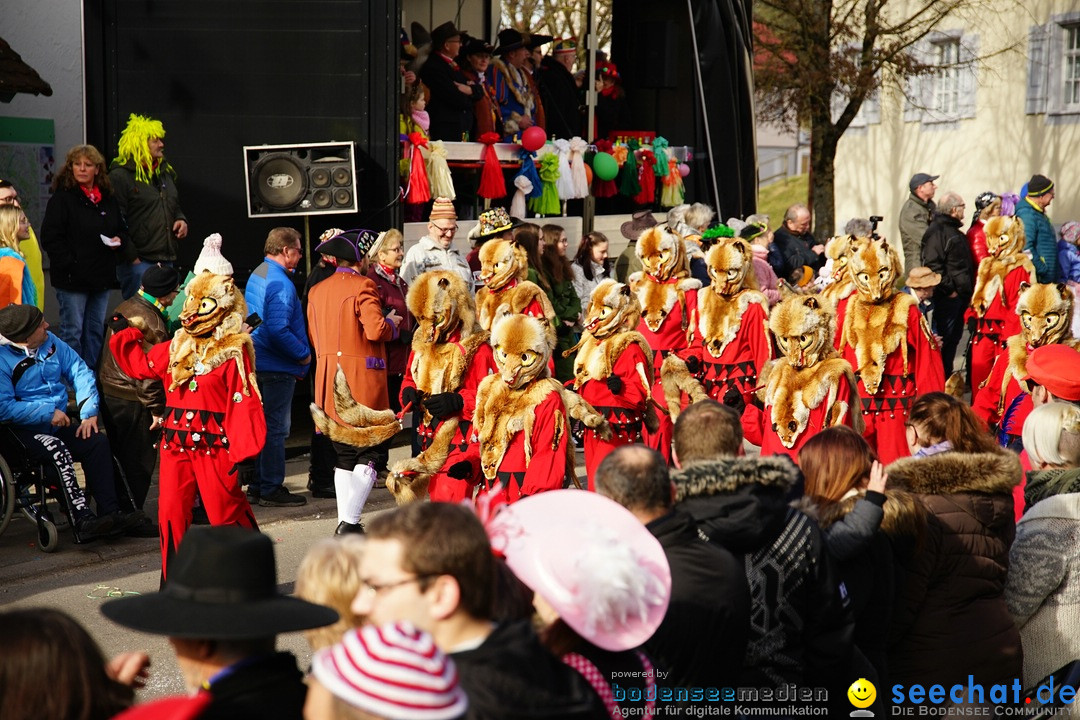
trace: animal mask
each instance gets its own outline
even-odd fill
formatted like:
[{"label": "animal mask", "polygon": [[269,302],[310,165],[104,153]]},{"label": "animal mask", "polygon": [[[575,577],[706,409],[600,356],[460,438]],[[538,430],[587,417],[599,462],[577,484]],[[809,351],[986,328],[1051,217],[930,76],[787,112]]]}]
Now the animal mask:
[{"label": "animal mask", "polygon": [[865,302],[876,303],[882,302],[895,294],[894,284],[899,273],[901,266],[897,253],[884,238],[876,239],[857,237],[851,243],[848,264],[849,275],[859,294]]},{"label": "animal mask", "polygon": [[528,261],[526,250],[510,240],[502,239],[487,242],[480,247],[479,256],[481,267],[479,281],[492,290],[498,290],[514,280],[523,280],[527,278]]},{"label": "animal mask", "polygon": [[475,303],[472,295],[459,274],[448,271],[430,271],[419,276],[410,287],[407,296],[407,305],[410,313],[416,318],[418,326],[415,335],[427,343],[444,342],[456,329],[461,328],[463,337],[477,331]]},{"label": "animal mask", "polygon": [[1026,282],[1020,284],[1020,293],[1017,305],[1017,313],[1020,317],[1021,333],[1027,345],[1034,347],[1060,343],[1071,338],[1071,325],[1074,299],[1071,290],[1063,283],[1030,285]]},{"label": "animal mask", "polygon": [[832,260],[832,281],[839,281],[845,277],[849,260],[848,253],[852,245],[857,239],[854,235],[840,235],[832,238],[825,244],[825,254],[827,258]]},{"label": "animal mask", "polygon": [[186,290],[187,296],[179,318],[182,328],[193,337],[200,338],[208,336],[220,327],[218,337],[240,331],[246,314],[246,304],[242,295],[237,289],[234,281],[231,277],[204,272],[196,276],[188,285]]},{"label": "animal mask", "polygon": [[1025,248],[1026,238],[1023,222],[1014,216],[996,216],[988,220],[984,225],[987,250],[990,255],[997,257],[1001,257],[1020,253]]},{"label": "animal mask", "polygon": [[494,350],[494,358],[502,380],[510,389],[521,389],[535,379],[549,376],[548,363],[551,353],[546,322],[524,315],[513,313],[508,305],[504,304],[497,311],[491,334],[491,344]]},{"label": "animal mask", "polygon": [[642,233],[635,246],[635,251],[643,266],[644,272],[660,282],[675,278],[689,277],[689,264],[683,241],[669,226],[655,226]]},{"label": "animal mask", "polygon": [[720,239],[708,252],[706,256],[707,269],[711,282],[710,289],[721,295],[731,295],[747,287],[754,288],[756,284],[752,268],[753,254],[749,244],[745,240],[733,239]]},{"label": "animal mask", "polygon": [[815,296],[790,295],[772,309],[769,320],[769,326],[776,339],[778,347],[793,367],[802,368],[814,365],[829,356],[833,350],[835,330],[835,310],[826,302]]},{"label": "animal mask", "polygon": [[600,340],[618,332],[636,329],[640,321],[641,309],[638,301],[628,285],[610,279],[603,281],[593,290],[585,319],[585,332]]}]

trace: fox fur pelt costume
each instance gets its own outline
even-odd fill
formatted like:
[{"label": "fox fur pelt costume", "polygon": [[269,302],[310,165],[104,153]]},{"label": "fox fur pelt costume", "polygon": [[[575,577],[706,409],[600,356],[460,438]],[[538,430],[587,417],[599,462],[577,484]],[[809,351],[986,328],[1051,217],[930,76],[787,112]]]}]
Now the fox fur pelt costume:
[{"label": "fox fur pelt costume", "polygon": [[[721,238],[706,254],[706,264],[711,284],[697,293],[697,332],[685,353],[669,354],[661,366],[661,378],[669,414],[674,422],[681,411],[683,392],[693,401],[706,397],[721,401],[728,390],[736,390],[746,397],[756,390],[758,377],[763,366],[771,357],[771,342],[768,329],[768,300],[758,289],[753,269],[753,252],[746,240]],[[687,360],[697,367],[697,373],[690,373]]]},{"label": "fox fur pelt costume", "polygon": [[1074,301],[1072,292],[1065,283],[1029,285],[1025,282],[1020,284],[1020,293],[1016,311],[1019,317],[1021,329],[1019,333],[1009,338],[1004,352],[999,355],[988,378],[976,395],[971,409],[988,425],[997,427],[1002,436],[998,438],[1006,445],[1011,441],[1005,435],[1018,439],[1021,433],[1024,421],[1032,409],[1026,366],[1031,349],[1052,344],[1064,344],[1080,351],[1080,341],[1072,336],[1071,323]]},{"label": "fox fur pelt costume", "polygon": [[834,307],[855,292],[855,286],[848,272],[847,267],[849,260],[848,254],[856,237],[851,235],[840,235],[832,238],[825,244],[825,255],[832,263],[828,282],[819,294]]},{"label": "fox fur pelt costume", "polygon": [[609,432],[606,421],[591,405],[550,377],[549,364],[552,348],[544,321],[513,312],[507,304],[497,310],[490,339],[498,372],[483,378],[477,390],[473,424],[474,443],[468,461],[477,461],[490,489],[497,481],[503,484],[503,501],[512,502],[523,496],[561,487],[567,474],[573,477],[574,447],[567,441],[568,417],[580,420],[586,426],[605,434]]},{"label": "fox fur pelt costume", "polygon": [[975,321],[975,328],[972,338],[970,364],[970,380],[973,398],[990,373],[995,361],[1005,348],[1007,340],[1020,332],[1019,317],[1016,310],[1022,282],[1030,284],[1036,281],[1034,266],[1024,251],[1026,236],[1022,221],[1009,215],[990,218],[984,226],[988,256],[979,263],[971,304],[965,316],[967,322]]},{"label": "fox fur pelt costume", "polygon": [[636,331],[641,315],[640,306],[627,285],[609,279],[603,281],[594,289],[586,312],[583,335],[577,346],[563,353],[568,356],[576,351],[574,389],[603,415],[611,426],[612,437],[604,440],[597,431],[586,430],[584,437],[586,471],[591,490],[596,467],[611,450],[621,445],[642,441],[642,428],[655,432],[660,424],[650,397],[653,380],[653,353],[642,335]]},{"label": "fox fur pelt costume", "polygon": [[[467,381],[494,369],[488,334],[478,325],[473,297],[458,273],[447,271],[431,271],[420,276],[409,289],[406,302],[417,323],[407,370],[407,380],[416,390],[418,401],[443,392],[461,392]],[[422,414],[422,426],[416,429],[435,427],[428,446],[416,457],[395,463],[387,478],[387,487],[400,505],[425,498],[431,478],[447,465],[453,446],[467,442],[461,431],[459,417],[449,417],[437,423],[425,407]]]},{"label": "fox fur pelt costume", "polygon": [[[661,365],[666,355],[687,349],[696,337],[696,294],[701,286],[701,282],[690,277],[689,263],[683,239],[668,226],[655,226],[644,231],[636,242],[635,253],[641,261],[643,270],[629,275],[628,282],[641,307],[642,317],[638,329],[654,353],[654,380],[652,390],[653,401],[663,408],[664,392],[661,382]],[[658,450],[666,459],[670,459],[672,420],[666,414],[660,417],[660,425],[656,432],[647,432],[644,439],[646,444]]]},{"label": "fox fur pelt costume", "polygon": [[756,395],[765,407],[761,410],[749,403],[742,416],[746,438],[752,443],[760,446],[762,455],[786,454],[794,458],[804,443],[817,431],[840,424],[846,424],[861,433],[863,426],[856,381],[850,363],[842,358],[834,346],[835,310],[818,296],[790,294],[774,307],[770,315],[769,326],[783,355],[765,365],[759,381],[761,388]]},{"label": "fox fur pelt costume", "polygon": [[393,410],[374,410],[358,403],[353,395],[344,372],[338,367],[334,380],[334,405],[337,415],[343,422],[339,423],[329,416],[313,401],[309,407],[316,428],[333,441],[361,448],[373,447],[390,439],[403,428]]},{"label": "fox fur pelt costume", "polygon": [[481,267],[479,279],[484,286],[476,292],[477,317],[481,328],[490,332],[497,310],[506,303],[512,312],[546,319],[552,345],[555,345],[557,320],[552,304],[542,289],[534,283],[527,280],[528,258],[525,249],[511,240],[500,239],[489,241],[482,245],[479,252]]},{"label": "fox fur pelt costume", "polygon": [[938,346],[913,296],[896,290],[895,285],[901,264],[895,250],[882,238],[855,237],[848,251],[848,274],[857,291],[838,306],[838,324],[841,329],[838,348],[855,370],[862,399],[861,408],[866,424],[865,436],[883,464],[908,455],[905,424],[910,404],[916,395],[944,391],[945,382],[943,366]]}]

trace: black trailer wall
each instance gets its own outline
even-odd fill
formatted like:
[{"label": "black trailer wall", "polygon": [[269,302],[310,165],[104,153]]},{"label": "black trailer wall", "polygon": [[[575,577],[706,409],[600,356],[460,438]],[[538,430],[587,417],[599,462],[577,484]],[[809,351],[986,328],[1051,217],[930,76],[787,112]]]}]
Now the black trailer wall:
[{"label": "black trailer wall", "polygon": [[385,228],[397,220],[398,206],[387,208],[397,193],[399,1],[393,0],[85,0],[87,136],[110,159],[116,155],[116,141],[131,111],[160,118],[166,127],[166,155],[178,171],[182,205],[189,218],[190,236],[183,244],[182,263],[190,268],[206,235],[217,231],[224,237],[224,254],[232,261],[241,282],[262,259],[262,244],[270,228],[283,224],[303,229],[302,218],[247,218],[243,145],[356,141],[359,214],[311,216],[312,241],[327,227]]}]

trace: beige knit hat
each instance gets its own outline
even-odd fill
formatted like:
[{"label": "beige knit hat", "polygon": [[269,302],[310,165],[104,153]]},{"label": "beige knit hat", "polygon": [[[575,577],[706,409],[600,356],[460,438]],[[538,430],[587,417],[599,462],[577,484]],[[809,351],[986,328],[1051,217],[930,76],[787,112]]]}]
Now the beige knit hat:
[{"label": "beige knit hat", "polygon": [[444,220],[457,220],[456,210],[451,200],[444,197],[435,198],[430,215],[429,221]]},{"label": "beige knit hat", "polygon": [[193,273],[198,274],[205,270],[215,274],[231,276],[234,272],[232,264],[221,254],[222,238],[220,234],[214,233],[205,238],[203,242],[203,248],[193,268]]}]

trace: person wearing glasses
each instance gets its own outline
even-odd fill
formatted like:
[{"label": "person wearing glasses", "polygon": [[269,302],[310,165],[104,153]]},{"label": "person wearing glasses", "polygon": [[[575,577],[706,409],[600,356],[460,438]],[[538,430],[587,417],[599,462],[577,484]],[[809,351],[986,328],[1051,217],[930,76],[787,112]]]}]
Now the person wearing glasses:
[{"label": "person wearing glasses", "polygon": [[[39,242],[33,228],[29,226],[27,238],[20,238],[18,250],[22,254],[37,292],[35,304],[39,309],[44,310],[44,291],[45,285],[42,264],[42,254]],[[21,208],[18,191],[10,181],[0,179],[0,206],[9,205]]]},{"label": "person wearing glasses", "polygon": [[474,287],[473,274],[466,259],[452,244],[458,228],[456,211],[451,200],[447,198],[438,198],[434,201],[427,228],[428,234],[421,238],[417,244],[410,248],[405,257],[400,275],[410,287],[421,274],[434,270],[448,270],[461,275],[471,292]]},{"label": "person wearing glasses", "polygon": [[262,397],[267,426],[267,441],[256,460],[254,481],[249,487],[249,499],[262,505],[273,507],[306,505],[306,499],[292,493],[284,486],[285,470],[285,442],[290,432],[292,402],[297,379],[305,378],[311,362],[311,357],[304,314],[292,277],[302,257],[300,232],[290,227],[278,227],[270,230],[264,245],[265,259],[251,275],[246,286],[245,297],[249,312],[258,315],[263,321],[252,332],[256,358],[256,377]]}]

